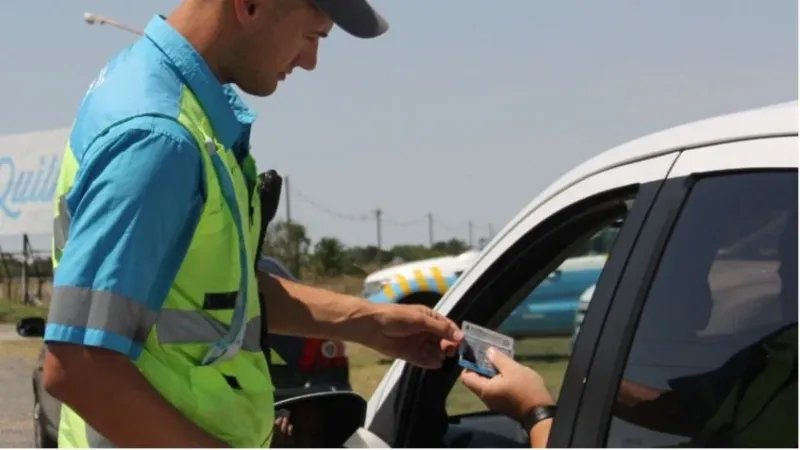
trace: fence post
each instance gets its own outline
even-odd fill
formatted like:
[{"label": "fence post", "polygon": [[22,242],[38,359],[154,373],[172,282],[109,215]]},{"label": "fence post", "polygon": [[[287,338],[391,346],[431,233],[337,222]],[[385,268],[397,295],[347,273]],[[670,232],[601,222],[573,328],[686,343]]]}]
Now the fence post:
[{"label": "fence post", "polygon": [[28,238],[27,234],[23,234],[23,247],[22,254],[23,262],[21,270],[22,282],[22,304],[29,304],[29,300],[28,275]]},{"label": "fence post", "polygon": [[0,265],[2,265],[3,272],[1,278],[6,284],[6,298],[9,302],[11,299],[12,293],[11,291],[10,270],[6,261],[6,255],[3,251],[0,245]]}]

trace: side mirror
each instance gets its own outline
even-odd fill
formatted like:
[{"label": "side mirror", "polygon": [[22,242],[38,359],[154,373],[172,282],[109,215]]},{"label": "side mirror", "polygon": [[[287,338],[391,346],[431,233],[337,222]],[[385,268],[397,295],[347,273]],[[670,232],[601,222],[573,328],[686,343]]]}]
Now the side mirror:
[{"label": "side mirror", "polygon": [[347,440],[363,425],[366,417],[367,402],[363,397],[351,391],[333,391],[308,394],[281,401],[275,403],[276,421],[271,447],[280,448],[342,448]]},{"label": "side mirror", "polygon": [[40,338],[44,336],[46,321],[40,317],[28,317],[22,319],[17,322],[16,327],[17,334],[22,337],[31,338],[39,337]]}]

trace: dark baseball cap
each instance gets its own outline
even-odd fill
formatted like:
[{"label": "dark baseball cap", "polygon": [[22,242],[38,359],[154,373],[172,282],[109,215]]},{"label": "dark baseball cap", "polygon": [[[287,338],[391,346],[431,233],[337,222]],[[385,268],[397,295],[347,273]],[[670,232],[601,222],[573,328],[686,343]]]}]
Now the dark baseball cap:
[{"label": "dark baseball cap", "polygon": [[317,7],[328,15],[334,23],[348,33],[356,37],[363,38],[374,38],[380,36],[388,30],[389,26],[388,22],[376,11],[372,7],[367,0],[311,0]]}]

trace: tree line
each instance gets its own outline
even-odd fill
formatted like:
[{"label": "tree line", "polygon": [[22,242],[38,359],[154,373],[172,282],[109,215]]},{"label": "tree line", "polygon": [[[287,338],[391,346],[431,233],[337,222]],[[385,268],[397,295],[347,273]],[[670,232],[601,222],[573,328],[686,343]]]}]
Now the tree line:
[{"label": "tree line", "polygon": [[[346,275],[363,276],[382,266],[400,262],[412,261],[441,256],[461,254],[469,249],[469,245],[461,239],[452,239],[436,242],[431,246],[416,244],[403,244],[380,250],[376,245],[360,246],[347,246],[336,237],[325,236],[313,243],[304,225],[295,221],[275,220],[269,225],[265,237],[262,253],[278,260],[300,278],[305,274],[326,277]],[[27,273],[29,277],[50,277],[52,273],[52,263],[50,258],[41,254],[37,254],[29,259]],[[22,260],[3,254],[0,263],[0,278],[19,278],[22,274]]]},{"label": "tree line", "polygon": [[461,239],[452,239],[436,242],[429,246],[417,244],[403,244],[380,250],[376,245],[360,246],[347,246],[337,238],[326,236],[314,242],[309,238],[305,225],[294,221],[276,220],[270,224],[267,230],[262,252],[266,255],[277,259],[298,276],[305,273],[327,277],[345,275],[363,276],[380,266],[441,256],[457,255],[469,250],[469,245]]}]

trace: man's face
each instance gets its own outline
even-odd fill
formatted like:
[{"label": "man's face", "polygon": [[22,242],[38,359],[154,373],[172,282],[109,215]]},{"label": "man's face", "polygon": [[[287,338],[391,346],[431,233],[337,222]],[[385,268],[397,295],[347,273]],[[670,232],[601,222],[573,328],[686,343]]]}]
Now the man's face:
[{"label": "man's face", "polygon": [[276,90],[278,84],[291,74],[292,70],[298,67],[310,71],[316,67],[319,40],[327,36],[334,23],[323,13],[314,7],[309,0],[235,0],[236,13],[241,27],[241,33],[235,43],[232,79],[241,89],[249,94],[259,96],[268,96]]}]

